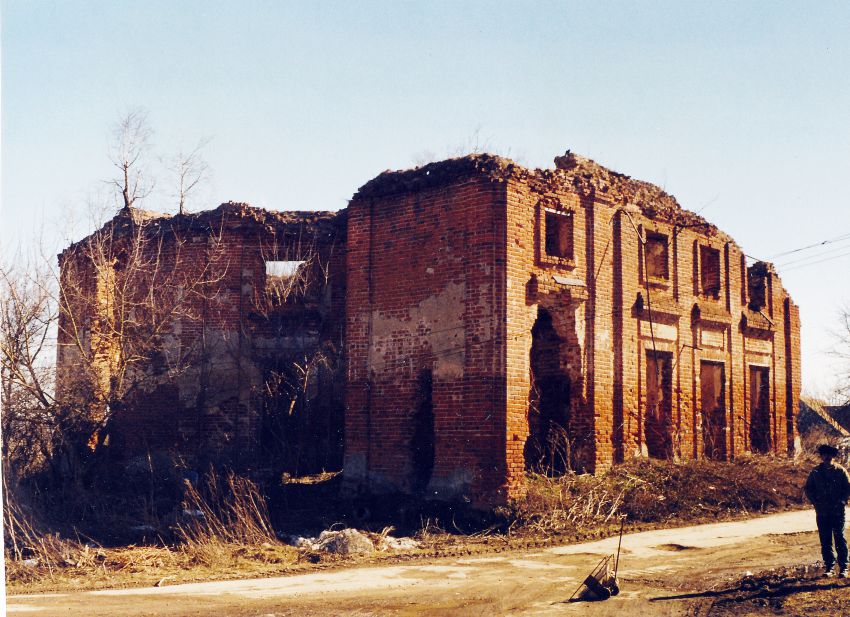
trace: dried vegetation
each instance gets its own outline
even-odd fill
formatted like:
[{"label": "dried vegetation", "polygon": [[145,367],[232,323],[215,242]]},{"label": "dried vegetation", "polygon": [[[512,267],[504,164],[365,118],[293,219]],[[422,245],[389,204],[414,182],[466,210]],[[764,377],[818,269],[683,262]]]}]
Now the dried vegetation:
[{"label": "dried vegetation", "polygon": [[301,551],[279,542],[271,526],[267,502],[256,484],[246,478],[231,474],[225,476],[209,473],[198,489],[187,483],[181,508],[173,513],[172,540],[166,544],[161,537],[153,539],[154,545],[130,545],[117,548],[104,547],[89,539],[63,537],[39,519],[35,509],[23,506],[10,493],[5,494],[4,523],[6,538],[6,579],[11,591],[20,590],[34,591],[75,586],[95,587],[161,584],[226,576],[267,575],[284,571],[298,561]]},{"label": "dried vegetation", "polygon": [[[415,533],[417,548],[374,552],[368,555],[343,555],[284,545],[276,539],[281,526],[280,511],[273,520],[262,490],[254,483],[237,475],[209,475],[195,487],[186,485],[180,510],[176,512],[169,543],[153,537],[156,546],[102,547],[67,534],[63,538],[34,522],[33,512],[14,504],[6,503],[7,548],[7,580],[13,592],[78,587],[166,584],[196,580],[272,575],[355,561],[402,560],[420,556],[452,556],[575,540],[615,533],[622,515],[631,529],[703,522],[799,507],[804,504],[801,487],[812,462],[809,458],[794,460],[758,456],[730,462],[693,461],[677,463],[644,459],[631,461],[596,476],[569,474],[557,477],[535,474],[529,475],[527,496],[510,508],[478,517],[446,504],[442,509],[423,505],[418,523],[403,530]],[[302,523],[310,518],[327,528],[325,518],[343,513],[346,506],[330,491],[320,498],[309,500],[310,512],[300,512]],[[376,533],[364,532],[378,545],[379,536],[387,536],[393,519],[390,514],[373,516],[361,523]],[[329,489],[319,485],[298,485],[298,491]],[[414,513],[413,506],[406,506],[408,516]]]},{"label": "dried vegetation", "polygon": [[514,529],[524,528],[542,533],[577,533],[618,520],[621,515],[633,523],[662,524],[672,522],[697,522],[720,518],[761,513],[802,506],[804,502],[802,487],[811,462],[768,457],[754,456],[739,459],[733,462],[691,461],[676,464],[650,459],[637,459],[595,476],[570,474],[558,477],[535,474],[529,477],[527,496],[516,504]]}]

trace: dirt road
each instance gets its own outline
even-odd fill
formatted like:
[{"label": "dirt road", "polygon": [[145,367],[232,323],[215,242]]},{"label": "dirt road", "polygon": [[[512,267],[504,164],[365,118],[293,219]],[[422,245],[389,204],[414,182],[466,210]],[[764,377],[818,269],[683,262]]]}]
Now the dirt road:
[{"label": "dirt road", "polygon": [[818,557],[813,511],[799,511],[740,521],[624,535],[620,568],[621,594],[603,603],[570,603],[566,600],[602,556],[616,551],[617,538],[532,551],[512,551],[489,556],[420,561],[388,567],[361,567],[286,577],[75,593],[7,597],[9,614],[84,616],[115,615],[132,616],[221,615],[283,616],[294,615],[603,615],[652,615],[763,614],[776,614],[777,603],[788,602],[787,593],[778,601],[771,594],[748,597],[737,584],[748,572],[756,573],[782,566],[812,564],[811,570],[800,575],[806,585],[800,592],[844,603],[850,615],[850,587],[843,581],[818,579],[814,565]]}]

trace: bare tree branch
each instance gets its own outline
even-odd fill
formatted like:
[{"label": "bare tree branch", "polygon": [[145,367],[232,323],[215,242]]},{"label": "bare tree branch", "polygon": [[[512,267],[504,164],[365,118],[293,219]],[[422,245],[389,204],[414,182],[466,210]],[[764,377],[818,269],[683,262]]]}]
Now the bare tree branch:
[{"label": "bare tree branch", "polygon": [[176,181],[176,196],[178,204],[178,212],[183,215],[186,210],[186,203],[190,194],[201,183],[206,180],[209,168],[201,153],[210,140],[206,138],[200,141],[193,150],[187,153],[179,152],[171,162],[170,169]]},{"label": "bare tree branch", "polygon": [[144,199],[153,190],[153,182],[145,176],[143,168],[144,158],[148,152],[153,133],[148,123],[147,112],[141,109],[134,109],[127,113],[113,128],[113,141],[110,148],[110,159],[118,171],[118,175],[109,181],[121,195],[123,208],[129,209],[135,206],[137,201]]}]

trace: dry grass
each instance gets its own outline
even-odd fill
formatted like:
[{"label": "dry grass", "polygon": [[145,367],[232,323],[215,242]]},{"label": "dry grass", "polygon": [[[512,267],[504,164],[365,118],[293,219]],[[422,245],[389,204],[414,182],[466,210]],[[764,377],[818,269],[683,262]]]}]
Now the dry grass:
[{"label": "dry grass", "polygon": [[209,473],[201,490],[187,486],[183,513],[193,513],[184,517],[176,526],[177,543],[172,546],[131,546],[113,549],[61,538],[58,534],[45,532],[35,523],[31,512],[8,500],[4,512],[7,537],[6,560],[6,575],[9,591],[36,591],[83,586],[87,588],[161,584],[221,578],[231,576],[260,576],[284,572],[298,562],[302,552],[278,541],[271,526],[266,500],[256,485],[248,479],[231,474],[224,477]]},{"label": "dry grass", "polygon": [[528,528],[544,533],[582,532],[625,516],[631,521],[644,523],[695,522],[716,518],[767,512],[805,505],[802,487],[812,464],[807,460],[797,461],[781,458],[753,456],[731,462],[693,461],[678,463],[648,459],[635,459],[596,476],[570,474],[557,478],[534,474],[529,477],[527,496],[515,504],[515,528]]},{"label": "dry grass", "polygon": [[[44,533],[18,510],[6,509],[15,516],[12,540],[6,551],[9,592],[162,584],[238,577],[267,576],[331,565],[381,559],[402,560],[418,555],[449,556],[528,546],[570,536],[577,539],[615,532],[622,514],[631,522],[654,527],[701,522],[803,506],[802,484],[813,463],[809,458],[798,461],[768,457],[747,457],[728,463],[697,461],[679,463],[642,459],[634,460],[596,476],[570,474],[557,478],[534,474],[528,477],[528,495],[507,511],[478,527],[465,525],[450,512],[420,519],[419,550],[354,558],[316,553],[281,544],[275,537],[265,499],[255,483],[234,475],[207,477],[199,488],[187,487],[183,506],[187,512],[175,526],[177,541],[171,546],[102,548]],[[37,553],[38,564],[24,564]]]},{"label": "dry grass", "polygon": [[178,535],[185,545],[191,546],[212,541],[251,545],[277,541],[269,516],[269,510],[265,498],[257,485],[253,481],[230,472],[224,478],[212,473],[208,474],[200,490],[187,482],[183,506],[184,515],[188,515],[185,521],[177,525]]},{"label": "dry grass", "polygon": [[57,533],[51,532],[38,518],[31,508],[19,501],[19,492],[6,490],[4,494],[3,523],[5,547],[5,565],[7,579],[27,581],[38,578],[45,572],[50,576],[63,568],[89,566],[95,563],[95,553],[90,547],[76,539],[63,538]]},{"label": "dry grass", "polygon": [[213,473],[206,475],[204,486],[199,490],[187,484],[183,513],[190,513],[177,527],[179,543],[177,547],[183,559],[190,565],[239,569],[239,561],[252,560],[275,564],[290,565],[297,561],[300,552],[279,542],[272,527],[266,500],[257,485],[249,479],[229,473],[223,478]]}]

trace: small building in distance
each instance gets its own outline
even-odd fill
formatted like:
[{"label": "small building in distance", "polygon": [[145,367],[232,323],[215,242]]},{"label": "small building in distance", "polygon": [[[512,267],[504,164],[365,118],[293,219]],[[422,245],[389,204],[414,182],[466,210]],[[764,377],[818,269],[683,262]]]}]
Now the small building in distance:
[{"label": "small building in distance", "polygon": [[530,170],[498,156],[476,155],[434,163],[409,171],[385,172],[363,186],[348,205],[346,337],[347,378],[344,476],[348,483],[374,491],[399,490],[449,498],[464,497],[475,503],[501,503],[522,493],[526,469],[599,471],[632,457],[730,459],[750,452],[784,454],[795,448],[795,417],[800,388],[799,312],[769,263],[747,264],[745,254],[731,238],[654,185],[632,179],[569,152],[556,160],[556,169]]}]

